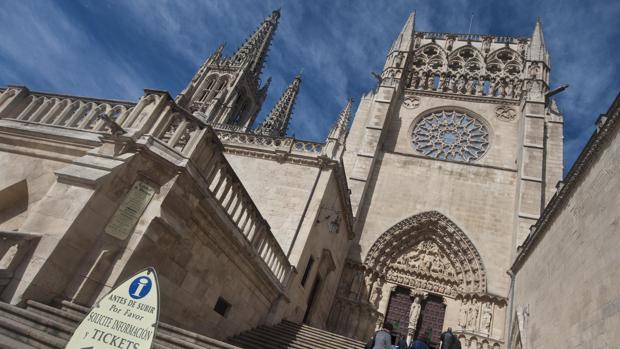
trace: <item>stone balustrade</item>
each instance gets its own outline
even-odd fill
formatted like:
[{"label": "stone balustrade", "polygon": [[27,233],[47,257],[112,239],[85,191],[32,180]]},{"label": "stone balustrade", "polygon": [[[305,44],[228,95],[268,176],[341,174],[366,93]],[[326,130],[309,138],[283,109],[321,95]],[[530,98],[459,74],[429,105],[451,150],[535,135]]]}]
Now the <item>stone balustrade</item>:
[{"label": "stone balustrade", "polygon": [[[285,254],[271,231],[269,226],[261,214],[232,168],[221,153],[216,150],[216,153],[210,161],[213,165],[209,166],[204,176],[207,185],[214,198],[260,257],[281,285],[285,286],[292,268]],[[184,110],[180,109],[172,111],[169,117],[163,119],[160,124],[155,126],[154,136],[168,147],[185,156],[189,156],[194,144],[200,139],[203,130],[209,126]]]},{"label": "stone balustrade", "polygon": [[222,130],[236,132],[245,132],[245,128],[241,126],[237,125],[227,124],[216,123],[212,122],[208,122],[208,124],[217,130]]},{"label": "stone balustrade", "polygon": [[235,144],[257,146],[261,146],[269,148],[277,149],[286,153],[310,154],[315,155],[320,155],[325,144],[317,142],[300,140],[290,137],[281,138],[254,134],[219,130],[215,130],[219,138],[224,144]]},{"label": "stone balustrade", "polygon": [[[478,34],[466,34],[450,33],[428,32],[418,32],[424,39],[429,39],[444,40],[449,37],[453,37],[458,40],[467,41],[483,41],[486,36]],[[493,42],[499,43],[512,44],[517,44],[519,41],[525,39],[523,38],[508,36],[493,36]]]},{"label": "stone balustrade", "polygon": [[288,277],[292,269],[287,257],[272,233],[268,224],[260,213],[233,170],[222,155],[218,154],[216,159],[212,160],[214,164],[205,176],[209,189],[215,198],[256,252],[281,284],[286,285]]},{"label": "stone balustrade", "polygon": [[134,103],[109,100],[104,100],[35,92],[31,92],[23,88],[10,87],[0,92],[0,117],[18,120],[30,123],[43,124],[63,128],[78,129],[93,132],[106,132],[107,128],[104,122],[97,117],[105,112],[114,119],[119,119],[130,113],[134,107]]},{"label": "stone balustrade", "polygon": [[1,294],[5,286],[10,282],[13,277],[13,273],[18,267],[24,259],[32,250],[41,238],[41,235],[30,233],[24,233],[13,231],[0,231],[0,292]]}]

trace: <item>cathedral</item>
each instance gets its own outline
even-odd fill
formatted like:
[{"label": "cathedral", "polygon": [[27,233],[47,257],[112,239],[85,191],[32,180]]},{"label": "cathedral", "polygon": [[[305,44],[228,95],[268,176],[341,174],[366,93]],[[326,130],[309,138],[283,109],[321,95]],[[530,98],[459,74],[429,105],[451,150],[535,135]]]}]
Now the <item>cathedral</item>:
[{"label": "cathedral", "polygon": [[[550,85],[550,59],[539,18],[529,37],[427,32],[415,31],[415,13],[411,13],[386,54],[385,64],[373,89],[361,96],[355,111],[353,98],[344,102],[323,142],[301,140],[286,134],[304,77],[292,75],[285,91],[269,91],[270,81],[260,79],[281,14],[274,10],[230,57],[219,46],[204,62],[184,89],[174,97],[167,91],[147,89],[138,101],[122,101],[30,91],[25,85],[0,87],[0,343],[3,348],[63,348],[85,311],[126,278],[148,266],[156,269],[161,287],[161,313],[155,348],[323,348],[319,337],[331,338],[330,348],[360,347],[385,323],[393,324],[393,337],[426,338],[431,348],[439,348],[440,334],[450,327],[466,349],[511,349],[569,347],[618,348],[620,319],[620,233],[620,97],[598,120],[594,134],[571,169],[563,179],[563,115],[553,97],[566,87]],[[268,92],[282,95],[261,123],[255,122]],[[285,333],[293,333],[295,338],[284,342]]]}]

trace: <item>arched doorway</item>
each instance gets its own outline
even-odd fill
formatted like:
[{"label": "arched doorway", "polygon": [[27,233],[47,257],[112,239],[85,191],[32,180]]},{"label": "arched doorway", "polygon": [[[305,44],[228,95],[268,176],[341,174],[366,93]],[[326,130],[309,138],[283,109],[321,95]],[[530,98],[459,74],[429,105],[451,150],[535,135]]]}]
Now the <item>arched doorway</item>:
[{"label": "arched doorway", "polygon": [[[485,268],[478,250],[462,229],[444,215],[436,211],[430,211],[411,216],[397,223],[380,235],[371,246],[362,263],[348,259],[343,271],[330,317],[328,329],[349,336],[365,340],[377,328],[382,325],[387,314],[391,321],[398,321],[399,332],[411,336],[431,332],[436,343],[440,332],[450,325],[459,336],[467,336],[468,340],[472,338],[503,338],[503,328],[500,324],[504,322],[506,299],[500,296],[488,294]],[[388,313],[393,294],[398,294],[400,301],[393,302],[399,310],[393,314]],[[351,318],[353,312],[360,315]],[[392,315],[399,320],[392,319]]]},{"label": "arched doorway", "polygon": [[459,227],[444,215],[434,210],[412,216],[394,225],[380,236],[369,250],[363,264],[365,268],[367,286],[371,290],[370,300],[381,299],[376,304],[379,316],[376,322],[377,326],[386,321],[396,324],[398,328],[395,332],[408,336],[409,340],[420,335],[427,337],[432,348],[437,346],[443,326],[448,304],[455,304],[452,308],[452,313],[458,313],[459,307],[456,298],[467,294],[486,294],[486,275],[480,255],[471,241]]}]

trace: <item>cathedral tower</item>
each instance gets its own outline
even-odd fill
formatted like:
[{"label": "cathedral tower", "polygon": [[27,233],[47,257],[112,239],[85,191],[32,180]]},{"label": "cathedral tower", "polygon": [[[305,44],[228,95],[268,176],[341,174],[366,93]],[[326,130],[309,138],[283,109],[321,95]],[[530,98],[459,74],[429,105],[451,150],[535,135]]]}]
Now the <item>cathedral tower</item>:
[{"label": "cathedral tower", "polygon": [[[514,253],[536,221],[562,175],[562,117],[549,95],[549,55],[546,51],[540,19],[530,37],[520,37],[415,31],[415,17],[412,13],[388,51],[376,88],[362,97],[346,142],[345,163],[358,242],[350,251],[348,269],[343,274],[339,294],[331,315],[333,323],[349,324],[332,330],[359,338],[384,320],[400,324],[398,332],[409,336],[433,332],[432,342],[438,342],[437,334],[450,325],[470,341],[483,334],[491,347],[502,345],[510,280],[505,271],[510,267]],[[409,308],[419,296],[422,307],[420,318],[409,318]],[[348,314],[370,314],[368,318],[346,319]]]},{"label": "cathedral tower", "polygon": [[266,95],[271,78],[261,87],[260,76],[269,48],[278,24],[280,13],[277,9],[262,22],[256,30],[231,57],[222,57],[223,45],[218,48],[204,63],[187,86],[176,98],[178,104],[204,119],[215,127],[233,127],[241,131],[248,131],[261,107]]}]

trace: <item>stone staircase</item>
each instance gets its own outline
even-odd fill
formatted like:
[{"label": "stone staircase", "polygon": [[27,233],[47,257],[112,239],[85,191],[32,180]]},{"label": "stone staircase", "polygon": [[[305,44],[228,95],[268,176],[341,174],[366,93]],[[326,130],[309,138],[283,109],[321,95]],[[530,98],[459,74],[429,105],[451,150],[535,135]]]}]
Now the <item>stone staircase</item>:
[{"label": "stone staircase", "polygon": [[[59,349],[64,348],[68,340],[80,321],[84,318],[89,309],[66,301],[62,301],[60,309],[34,301],[28,300],[24,308],[0,302],[0,349],[46,349],[50,348]],[[153,347],[157,349],[202,349],[206,348],[229,349],[240,349],[235,346],[160,322]]]},{"label": "stone staircase", "polygon": [[287,321],[284,321],[274,326],[260,326],[249,331],[244,332],[227,340],[242,349],[284,349],[288,348],[301,349],[360,349],[364,348],[365,343],[326,331],[315,328],[307,325],[303,325]]}]

